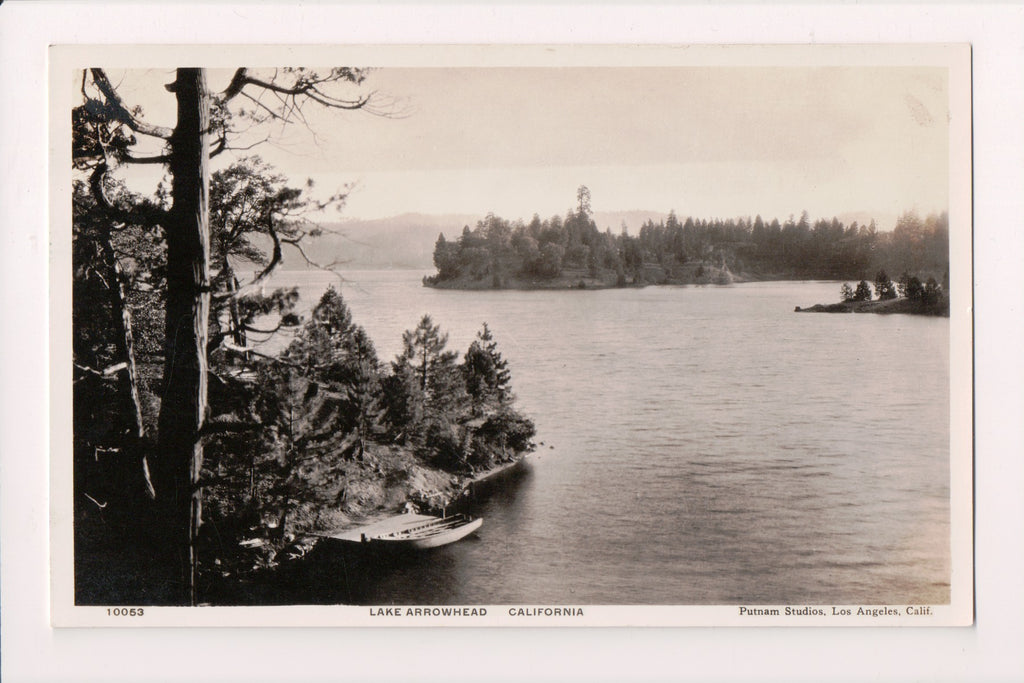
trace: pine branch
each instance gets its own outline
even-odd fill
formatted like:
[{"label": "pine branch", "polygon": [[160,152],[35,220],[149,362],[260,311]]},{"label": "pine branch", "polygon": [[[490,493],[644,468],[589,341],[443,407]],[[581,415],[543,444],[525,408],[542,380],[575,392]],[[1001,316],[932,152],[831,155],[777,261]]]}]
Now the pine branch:
[{"label": "pine branch", "polygon": [[100,370],[77,363],[73,363],[75,368],[82,372],[108,380],[115,379],[115,375],[122,371],[126,370],[128,366],[127,362],[120,362]]}]

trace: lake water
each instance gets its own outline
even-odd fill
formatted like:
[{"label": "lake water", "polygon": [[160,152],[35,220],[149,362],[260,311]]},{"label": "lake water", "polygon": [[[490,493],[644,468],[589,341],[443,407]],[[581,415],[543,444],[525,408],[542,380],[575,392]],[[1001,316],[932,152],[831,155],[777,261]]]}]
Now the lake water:
[{"label": "lake water", "polygon": [[325,273],[281,273],[276,280],[299,283],[308,304],[333,280],[375,343],[382,360],[391,360],[401,347],[401,334],[428,312],[450,335],[449,347],[463,352],[486,320],[511,368],[519,409],[536,422],[539,446],[524,475],[473,510],[486,519],[477,536],[386,571],[368,583],[358,601],[373,604],[569,604],[948,603],[950,594],[949,421],[949,319],[900,315],[796,314],[793,307],[838,301],[839,282],[768,282],[719,287],[663,287],[594,291],[443,291],[421,287],[422,271],[345,272],[343,283]]}]

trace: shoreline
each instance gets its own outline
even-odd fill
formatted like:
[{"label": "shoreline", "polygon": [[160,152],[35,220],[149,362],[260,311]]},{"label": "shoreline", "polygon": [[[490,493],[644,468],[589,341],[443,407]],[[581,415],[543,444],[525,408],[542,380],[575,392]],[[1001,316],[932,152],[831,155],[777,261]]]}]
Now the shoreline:
[{"label": "shoreline", "polygon": [[[448,510],[458,510],[474,501],[478,495],[483,494],[497,481],[511,475],[525,465],[530,453],[524,453],[514,457],[514,459],[470,476],[443,474],[451,478],[449,486],[442,490],[434,490],[423,488],[413,488],[407,498],[407,502],[413,503],[421,514],[434,515],[441,514]],[[349,530],[381,521],[398,513],[400,509],[390,507],[377,509],[365,515],[350,518],[346,523],[336,528],[307,534],[305,538],[315,540],[331,537]],[[383,485],[387,478],[381,476],[381,490],[400,488]],[[441,497],[448,501],[439,505],[427,501]],[[420,497],[423,502],[416,503],[408,498]]]},{"label": "shoreline", "polygon": [[646,266],[642,272],[629,278],[621,277],[613,271],[605,271],[595,275],[583,270],[569,270],[553,278],[533,278],[516,275],[472,277],[463,276],[439,281],[435,276],[423,277],[423,286],[434,289],[462,291],[498,291],[593,290],[643,288],[649,286],[726,285],[744,282],[790,279],[786,274],[762,276],[745,273],[734,273],[726,268],[704,266],[699,275],[696,267],[677,270],[672,274],[659,266]]},{"label": "shoreline", "polygon": [[659,266],[646,266],[643,274],[620,283],[614,273],[603,273],[597,276],[592,276],[582,270],[570,271],[553,278],[529,278],[516,275],[499,277],[487,276],[477,278],[462,276],[445,280],[436,280],[436,275],[423,277],[422,284],[426,288],[455,291],[539,291],[594,290],[644,288],[650,286],[727,286],[733,284],[768,282],[843,282],[844,278],[832,275],[805,275],[789,272],[778,272],[766,273],[742,270],[734,271],[724,268],[705,265],[699,276],[696,268],[670,273]]},{"label": "shoreline", "polygon": [[801,313],[862,313],[919,315],[937,317],[949,317],[949,297],[942,297],[941,301],[930,305],[917,301],[901,298],[885,300],[863,301],[847,301],[831,304],[816,304],[810,307],[795,306],[794,312]]}]

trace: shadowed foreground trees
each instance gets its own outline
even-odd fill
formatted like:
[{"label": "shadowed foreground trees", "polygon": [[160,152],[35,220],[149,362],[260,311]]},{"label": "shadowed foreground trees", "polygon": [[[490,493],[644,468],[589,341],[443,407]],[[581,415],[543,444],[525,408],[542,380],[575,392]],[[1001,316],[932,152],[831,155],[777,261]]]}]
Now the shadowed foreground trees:
[{"label": "shadowed foreground trees", "polygon": [[[179,68],[167,89],[177,101],[177,120],[172,128],[147,121],[139,108],[127,105],[103,69],[85,70],[81,82],[82,102],[73,113],[73,161],[76,168],[88,174],[93,203],[109,224],[132,225],[163,236],[162,306],[164,315],[163,367],[160,382],[160,403],[155,448],[142,459],[141,475],[156,503],[150,531],[168,572],[158,580],[161,596],[154,600],[174,604],[194,604],[197,598],[194,543],[202,517],[200,474],[203,464],[203,439],[208,409],[208,357],[212,290],[210,216],[210,159],[228,149],[243,130],[271,120],[287,122],[299,116],[308,103],[341,110],[375,109],[370,97],[355,90],[366,76],[360,69],[336,68],[321,72],[305,69],[277,69],[263,74],[242,68],[235,71],[228,86],[218,94],[209,92],[205,69]],[[157,201],[124,206],[106,196],[112,170],[123,164],[162,164],[171,172],[171,189]],[[163,143],[163,150],[155,156],[141,156],[136,150],[139,135]],[[121,352],[129,372],[133,364],[129,347]],[[275,251],[281,246],[274,238]]]}]

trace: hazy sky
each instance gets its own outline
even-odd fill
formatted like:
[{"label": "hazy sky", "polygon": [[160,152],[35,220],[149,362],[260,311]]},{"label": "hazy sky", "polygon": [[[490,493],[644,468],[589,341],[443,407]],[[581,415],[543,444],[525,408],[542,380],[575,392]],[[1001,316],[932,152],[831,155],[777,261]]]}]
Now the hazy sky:
[{"label": "hazy sky", "polygon": [[[369,219],[414,211],[432,213],[494,213],[510,218],[561,214],[574,205],[578,185],[590,187],[594,211],[646,209],[710,218],[760,214],[782,218],[805,209],[814,217],[862,211],[888,217],[913,208],[925,213],[948,208],[948,81],[945,69],[905,67],[778,67],[486,68],[387,68],[374,71],[366,83],[404,116],[389,119],[360,112],[307,111],[309,126],[267,127],[273,141],[245,154],[258,153],[298,183],[310,176],[325,194],[346,183],[357,183],[343,215]],[[151,121],[173,126],[174,100],[161,86],[174,78],[170,69],[110,73],[121,82],[126,101],[141,103]],[[223,89],[231,72],[212,71],[210,88]]]}]

